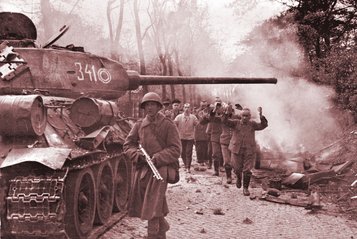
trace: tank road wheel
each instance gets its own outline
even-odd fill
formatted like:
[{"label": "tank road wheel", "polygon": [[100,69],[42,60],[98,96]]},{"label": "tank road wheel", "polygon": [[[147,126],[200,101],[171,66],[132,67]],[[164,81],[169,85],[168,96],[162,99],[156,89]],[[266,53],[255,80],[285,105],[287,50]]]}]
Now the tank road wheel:
[{"label": "tank road wheel", "polygon": [[115,158],[114,168],[115,172],[115,176],[114,181],[115,185],[114,194],[114,211],[122,211],[126,210],[126,208],[129,196],[130,184],[130,175],[128,166],[126,161],[124,157],[117,157],[119,158]]},{"label": "tank road wheel", "polygon": [[66,181],[66,214],[65,219],[66,227],[66,231],[70,239],[71,238],[88,238],[89,235],[92,229],[95,216],[96,202],[96,190],[93,172],[90,168],[86,168],[81,170],[72,172],[69,175]]},{"label": "tank road wheel", "polygon": [[112,213],[114,196],[114,182],[113,167],[108,162],[98,165],[95,169],[95,173],[97,185],[97,200],[96,210],[95,223],[100,224],[105,224],[110,217]]}]

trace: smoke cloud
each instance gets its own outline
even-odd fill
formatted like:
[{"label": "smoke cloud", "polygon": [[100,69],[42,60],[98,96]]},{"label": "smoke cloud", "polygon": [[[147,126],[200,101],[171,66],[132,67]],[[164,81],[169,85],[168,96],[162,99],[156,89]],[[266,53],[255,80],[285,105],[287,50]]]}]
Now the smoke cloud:
[{"label": "smoke cloud", "polygon": [[225,102],[238,103],[251,109],[252,115],[259,122],[257,107],[262,106],[264,114],[269,122],[269,126],[264,130],[256,133],[258,143],[263,147],[269,148],[281,152],[288,152],[295,153],[303,151],[315,152],[322,147],[330,143],[340,134],[341,130],[335,117],[336,112],[332,112],[333,107],[331,101],[334,96],[334,90],[326,87],[316,85],[308,81],[304,77],[306,69],[302,51],[296,42],[294,36],[271,26],[268,36],[266,29],[262,31],[254,30],[254,39],[249,40],[245,52],[236,58],[229,68],[229,75],[247,77],[277,77],[279,82],[275,85],[266,84],[261,85],[207,86],[203,87],[202,94],[213,101],[216,96],[220,96]]}]

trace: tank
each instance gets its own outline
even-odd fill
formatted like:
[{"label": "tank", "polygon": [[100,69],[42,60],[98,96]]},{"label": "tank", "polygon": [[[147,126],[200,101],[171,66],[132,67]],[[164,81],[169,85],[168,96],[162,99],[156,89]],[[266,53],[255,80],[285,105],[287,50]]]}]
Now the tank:
[{"label": "tank", "polygon": [[115,101],[128,91],[136,89],[141,85],[174,84],[226,84],[277,83],[276,78],[193,77],[174,77],[144,76],[132,71],[128,71],[118,62],[107,58],[84,52],[83,48],[70,45],[64,48],[52,44],[69,29],[65,26],[41,48],[36,45],[37,32],[35,25],[28,17],[20,13],[2,12],[0,16],[0,174],[0,200],[1,238],[89,238],[97,227],[104,228],[114,216],[125,212],[130,189],[131,173],[131,163],[123,154],[122,145],[134,122],[124,117]]}]

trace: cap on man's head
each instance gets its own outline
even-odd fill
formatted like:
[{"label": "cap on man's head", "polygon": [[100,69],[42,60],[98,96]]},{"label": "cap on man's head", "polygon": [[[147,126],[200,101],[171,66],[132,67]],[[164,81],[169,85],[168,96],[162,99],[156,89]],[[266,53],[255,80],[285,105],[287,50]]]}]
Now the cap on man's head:
[{"label": "cap on man's head", "polygon": [[200,105],[201,107],[209,105],[208,104],[206,100],[202,100],[200,103]]},{"label": "cap on man's head", "polygon": [[182,102],[178,99],[174,99],[172,102],[172,104],[176,103],[180,104]]},{"label": "cap on man's head", "polygon": [[171,99],[166,99],[162,102],[164,106],[165,105],[169,105],[171,103],[170,100]]},{"label": "cap on man's head", "polygon": [[190,104],[189,103],[185,103],[184,106],[184,108],[189,108],[190,106]]},{"label": "cap on man's head", "polygon": [[245,107],[246,108],[243,108],[242,112],[242,116],[250,116],[251,114],[250,109]]}]

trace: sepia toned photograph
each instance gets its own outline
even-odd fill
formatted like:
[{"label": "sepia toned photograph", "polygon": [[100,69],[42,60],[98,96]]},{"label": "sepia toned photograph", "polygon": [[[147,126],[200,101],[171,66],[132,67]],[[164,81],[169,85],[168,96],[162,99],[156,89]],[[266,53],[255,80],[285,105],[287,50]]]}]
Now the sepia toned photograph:
[{"label": "sepia toned photograph", "polygon": [[46,0],[0,0],[0,239],[269,239],[316,239],[357,238],[357,2],[352,0]]}]

